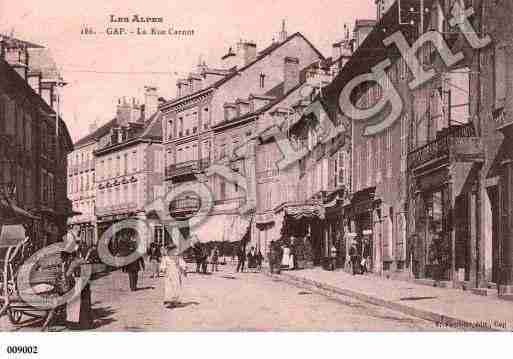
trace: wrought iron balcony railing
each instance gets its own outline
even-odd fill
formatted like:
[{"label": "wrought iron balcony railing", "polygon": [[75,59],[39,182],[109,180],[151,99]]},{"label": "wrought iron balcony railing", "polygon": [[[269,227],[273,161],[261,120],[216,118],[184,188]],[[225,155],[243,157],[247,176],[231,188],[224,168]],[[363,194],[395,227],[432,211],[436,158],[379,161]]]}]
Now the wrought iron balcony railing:
[{"label": "wrought iron balcony railing", "polygon": [[209,157],[204,159],[187,161],[167,166],[165,170],[165,174],[166,178],[176,177],[190,174],[194,174],[203,171],[210,165],[210,161]]},{"label": "wrought iron balcony railing", "polygon": [[180,198],[182,199],[177,199],[170,202],[169,209],[170,213],[173,215],[179,213],[190,212],[194,212],[200,209],[201,201],[199,198]]},{"label": "wrought iron balcony railing", "polygon": [[279,175],[279,170],[277,169],[270,169],[272,170],[267,170],[258,172],[257,175],[257,179],[270,178],[275,177]]},{"label": "wrought iron balcony railing", "polygon": [[[439,137],[423,146],[409,153],[407,162],[408,164],[408,168],[414,168],[438,158],[448,157],[450,153],[450,148],[455,139],[459,139],[472,138],[476,137],[476,133],[472,123],[469,123],[464,125],[458,126],[453,129],[444,131]],[[461,143],[461,140],[457,141]]]}]

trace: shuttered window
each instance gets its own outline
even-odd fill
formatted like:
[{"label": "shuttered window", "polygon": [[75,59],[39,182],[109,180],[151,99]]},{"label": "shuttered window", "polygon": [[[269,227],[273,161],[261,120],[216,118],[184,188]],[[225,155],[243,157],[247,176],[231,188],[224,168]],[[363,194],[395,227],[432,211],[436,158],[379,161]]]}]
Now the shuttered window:
[{"label": "shuttered window", "polygon": [[494,76],[495,84],[495,104],[496,108],[500,108],[504,106],[505,99],[506,95],[506,54],[505,47],[501,46],[497,46],[495,49],[495,72]]}]

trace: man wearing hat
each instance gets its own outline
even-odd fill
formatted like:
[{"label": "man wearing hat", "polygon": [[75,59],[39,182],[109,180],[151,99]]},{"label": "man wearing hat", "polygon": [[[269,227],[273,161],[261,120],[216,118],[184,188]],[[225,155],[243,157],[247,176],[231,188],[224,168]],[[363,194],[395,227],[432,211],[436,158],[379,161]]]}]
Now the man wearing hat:
[{"label": "man wearing hat", "polygon": [[[145,269],[145,265],[142,256],[139,256],[136,260],[130,263],[123,267],[123,271],[128,272],[130,291],[136,291],[137,289],[138,276],[138,272]],[[132,253],[136,249],[134,244],[130,242],[129,247],[129,252]]]}]

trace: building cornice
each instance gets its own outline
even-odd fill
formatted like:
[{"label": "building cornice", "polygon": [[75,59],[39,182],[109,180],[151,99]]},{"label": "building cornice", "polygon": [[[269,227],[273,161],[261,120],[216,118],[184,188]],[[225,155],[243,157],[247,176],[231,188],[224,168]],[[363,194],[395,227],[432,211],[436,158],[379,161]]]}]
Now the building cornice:
[{"label": "building cornice", "polygon": [[213,87],[209,87],[209,88],[201,90],[189,95],[180,98],[175,100],[168,103],[165,103],[159,106],[159,110],[164,113],[175,112],[182,110],[183,108],[192,104],[200,102],[207,98],[214,89]]}]

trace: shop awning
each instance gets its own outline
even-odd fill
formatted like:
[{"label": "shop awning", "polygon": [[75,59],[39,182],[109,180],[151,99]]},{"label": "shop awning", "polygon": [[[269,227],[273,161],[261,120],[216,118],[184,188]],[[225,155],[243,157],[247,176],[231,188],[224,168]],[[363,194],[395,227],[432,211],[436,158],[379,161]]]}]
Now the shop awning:
[{"label": "shop awning", "polygon": [[191,228],[191,236],[203,243],[214,241],[219,241],[217,242],[226,241],[235,242],[241,240],[247,232],[249,228],[250,220],[237,215],[218,214],[220,215],[215,215],[207,216],[205,221],[194,228]]},{"label": "shop awning", "polygon": [[25,229],[22,224],[16,224],[14,225],[1,225],[0,238],[0,247],[6,247],[13,246],[17,245],[25,240],[26,236]]},{"label": "shop awning", "polygon": [[310,219],[315,218],[324,219],[325,215],[325,209],[319,205],[304,204],[302,205],[298,205],[288,206],[284,208],[285,214],[291,217],[296,220],[305,219]]}]

